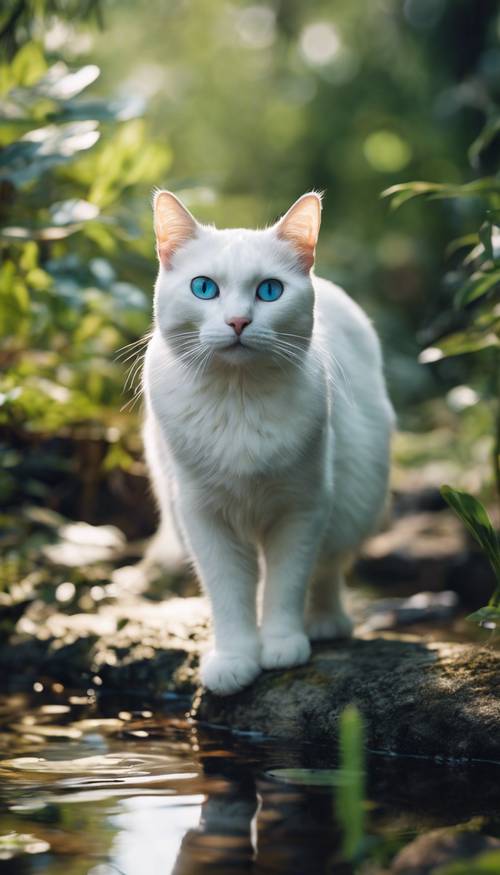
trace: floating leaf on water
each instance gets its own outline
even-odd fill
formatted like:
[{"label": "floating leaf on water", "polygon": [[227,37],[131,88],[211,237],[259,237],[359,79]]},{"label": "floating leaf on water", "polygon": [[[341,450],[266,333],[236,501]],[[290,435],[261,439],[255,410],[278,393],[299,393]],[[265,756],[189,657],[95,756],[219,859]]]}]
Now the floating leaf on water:
[{"label": "floating leaf on water", "polygon": [[305,786],[316,786],[331,787],[338,786],[348,780],[350,780],[350,776],[341,769],[319,769],[284,768],[280,769],[272,770],[265,773],[272,778],[287,783]]}]

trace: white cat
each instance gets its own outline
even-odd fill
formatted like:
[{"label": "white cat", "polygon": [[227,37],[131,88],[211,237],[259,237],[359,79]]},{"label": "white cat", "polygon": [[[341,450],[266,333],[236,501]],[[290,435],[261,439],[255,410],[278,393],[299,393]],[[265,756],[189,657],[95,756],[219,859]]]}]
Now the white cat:
[{"label": "white cat", "polygon": [[[144,386],[147,414],[143,434],[152,483],[161,511],[161,524],[147,559],[175,565],[186,546],[212,605],[215,644],[202,661],[202,683],[219,695],[233,694],[252,682],[261,670],[302,665],[310,656],[310,639],[350,635],[352,625],[341,605],[342,574],[349,557],[378,524],[386,501],[390,438],[394,420],[384,381],[379,343],[367,316],[340,288],[311,274],[321,217],[321,199],[315,192],[303,195],[277,224],[264,230],[221,230],[199,224],[173,194],[160,190],[154,200],[155,226],[160,267],[155,291],[154,330],[145,357]],[[259,578],[263,581],[262,615],[258,626],[256,590]]]}]

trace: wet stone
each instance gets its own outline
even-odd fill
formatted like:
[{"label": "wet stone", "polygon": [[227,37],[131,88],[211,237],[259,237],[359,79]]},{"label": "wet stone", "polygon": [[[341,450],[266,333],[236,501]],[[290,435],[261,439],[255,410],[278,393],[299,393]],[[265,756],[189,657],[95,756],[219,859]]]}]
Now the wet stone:
[{"label": "wet stone", "polygon": [[207,604],[203,598],[171,598],[157,603],[135,594],[98,606],[94,614],[46,612],[30,608],[14,635],[0,650],[0,674],[4,688],[28,689],[45,680],[83,690],[94,688],[100,695],[137,693],[154,697],[181,696],[193,701],[192,714],[196,719],[236,730],[331,746],[338,733],[339,714],[347,704],[355,702],[364,716],[369,747],[391,753],[417,754],[452,762],[473,759],[500,759],[500,655],[488,646],[430,641],[391,632],[365,632],[348,642],[326,643],[315,647],[310,663],[293,670],[264,672],[252,686],[233,697],[220,698],[199,689],[198,662],[210,634]]}]

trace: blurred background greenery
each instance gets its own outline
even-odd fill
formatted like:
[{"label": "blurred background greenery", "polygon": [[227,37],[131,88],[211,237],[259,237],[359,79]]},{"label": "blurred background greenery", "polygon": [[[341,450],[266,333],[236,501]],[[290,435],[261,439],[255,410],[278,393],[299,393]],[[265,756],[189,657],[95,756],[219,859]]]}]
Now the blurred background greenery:
[{"label": "blurred background greenery", "polygon": [[[481,245],[478,229],[487,215],[486,273],[497,269],[495,211],[498,207],[496,107],[500,91],[500,15],[496,0],[312,0],[267,0],[263,3],[214,0],[99,0],[6,0],[1,8],[0,235],[2,262],[0,273],[0,506],[6,509],[35,503],[90,522],[115,521],[132,537],[148,533],[153,525],[140,456],[137,356],[122,364],[116,352],[141,337],[149,327],[155,266],[150,209],[152,186],[174,189],[200,218],[224,226],[261,226],[276,218],[301,193],[312,188],[326,191],[323,225],[316,270],[345,286],[373,317],[383,340],[389,384],[403,433],[397,448],[398,465],[441,464],[439,478],[491,495],[492,403],[498,371],[498,321],[487,329],[491,342],[474,345],[475,354],[418,362],[419,352],[447,334],[462,331],[478,302],[454,308],[451,299],[474,267],[474,255],[463,268],[463,248],[447,245],[458,236],[470,247]],[[455,187],[486,177],[490,187],[428,203],[416,197],[395,211],[380,192],[396,184],[422,179]],[[493,276],[485,293],[490,308],[498,303],[498,284]]]}]

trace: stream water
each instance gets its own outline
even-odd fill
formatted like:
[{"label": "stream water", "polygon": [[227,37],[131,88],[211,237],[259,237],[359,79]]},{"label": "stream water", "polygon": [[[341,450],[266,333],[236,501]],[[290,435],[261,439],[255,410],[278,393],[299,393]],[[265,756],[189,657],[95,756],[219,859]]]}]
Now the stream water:
[{"label": "stream water", "polygon": [[[330,783],[332,752],[306,744],[295,746],[198,725],[186,718],[182,701],[153,706],[147,702],[102,697],[96,701],[95,692],[73,694],[57,687],[7,696],[1,700],[0,767],[0,873],[59,875],[182,875],[243,873],[369,873],[434,871],[428,868],[406,870],[401,855],[415,850],[424,835],[434,836],[436,829],[464,824],[480,850],[500,834],[499,799],[500,765],[479,763],[469,765],[373,755],[368,759],[366,799],[363,805],[364,853],[356,860],[346,859],[346,833],[350,820],[338,808],[338,797]],[[329,764],[330,771],[316,771]]]}]

